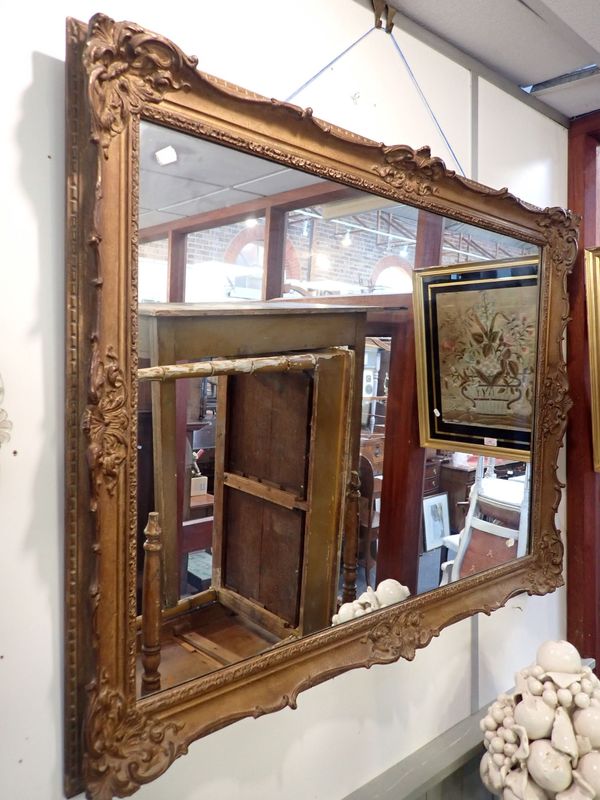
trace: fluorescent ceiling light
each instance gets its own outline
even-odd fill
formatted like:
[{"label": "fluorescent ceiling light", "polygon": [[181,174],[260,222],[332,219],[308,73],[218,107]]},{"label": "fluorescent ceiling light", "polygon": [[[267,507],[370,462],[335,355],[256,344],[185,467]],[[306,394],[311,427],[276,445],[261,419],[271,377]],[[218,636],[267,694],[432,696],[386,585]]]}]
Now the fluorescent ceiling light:
[{"label": "fluorescent ceiling light", "polygon": [[156,160],[160,166],[165,166],[174,163],[178,160],[178,156],[176,150],[169,144],[168,146],[156,151],[154,155]]}]

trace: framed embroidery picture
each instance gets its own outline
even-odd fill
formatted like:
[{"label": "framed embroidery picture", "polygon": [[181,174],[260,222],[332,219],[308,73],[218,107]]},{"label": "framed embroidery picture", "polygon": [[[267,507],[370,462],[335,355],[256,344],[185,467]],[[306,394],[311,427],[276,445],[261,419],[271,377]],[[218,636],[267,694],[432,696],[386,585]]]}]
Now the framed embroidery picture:
[{"label": "framed embroidery picture", "polygon": [[483,455],[517,455],[524,460],[529,459],[534,411],[539,293],[539,258],[463,264],[430,268],[414,273],[414,306],[420,436],[422,446],[465,451]]}]

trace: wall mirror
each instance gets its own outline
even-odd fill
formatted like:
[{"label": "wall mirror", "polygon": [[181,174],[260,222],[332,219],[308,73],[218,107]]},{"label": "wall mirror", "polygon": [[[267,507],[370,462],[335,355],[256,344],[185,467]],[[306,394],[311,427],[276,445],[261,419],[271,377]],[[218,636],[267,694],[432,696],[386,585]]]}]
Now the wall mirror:
[{"label": "wall mirror", "polygon": [[[455,175],[425,149],[382,146],[313,118],[310,111],[260,97],[196,70],[196,63],[169,41],[134,24],[96,15],[89,23],[67,22],[67,498],[66,789],[69,796],[84,787],[92,799],[125,796],[159,775],[196,739],[232,722],[294,705],[299,692],[351,668],[410,658],[446,625],[480,611],[491,612],[517,592],[544,594],[562,584],[562,547],[554,519],[561,493],[555,470],[569,404],[561,344],[568,313],[565,279],[576,254],[576,220],[562,209],[541,209]],[[416,416],[412,282],[446,269],[449,281],[490,271],[514,285],[527,270],[529,313],[525,321],[494,286],[459,293],[429,320],[450,397],[470,399],[453,441],[423,441],[406,434]],[[519,421],[530,420],[527,447],[498,449],[496,431],[507,429],[504,398],[517,378],[528,388],[516,400]],[[389,578],[407,587],[401,594],[368,593]],[[479,377],[463,392],[467,374]]]}]

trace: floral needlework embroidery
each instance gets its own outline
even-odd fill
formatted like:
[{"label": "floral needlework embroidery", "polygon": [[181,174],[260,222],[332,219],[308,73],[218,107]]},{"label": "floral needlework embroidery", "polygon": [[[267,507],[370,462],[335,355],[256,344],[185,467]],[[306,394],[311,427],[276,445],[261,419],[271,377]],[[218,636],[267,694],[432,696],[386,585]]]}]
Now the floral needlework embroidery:
[{"label": "floral needlework embroidery", "polygon": [[503,288],[480,292],[472,291],[446,293],[438,298],[438,335],[440,358],[442,415],[445,422],[485,424],[529,430],[531,425],[536,345],[537,289],[534,285],[515,288]]}]

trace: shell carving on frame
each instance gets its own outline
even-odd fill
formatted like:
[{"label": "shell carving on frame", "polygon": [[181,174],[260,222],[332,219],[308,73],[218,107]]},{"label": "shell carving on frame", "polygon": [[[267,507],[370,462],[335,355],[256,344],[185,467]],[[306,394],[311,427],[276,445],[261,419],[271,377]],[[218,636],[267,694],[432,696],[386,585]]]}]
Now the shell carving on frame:
[{"label": "shell carving on frame", "polygon": [[430,147],[423,147],[417,150],[405,145],[394,146],[382,148],[386,167],[376,167],[375,172],[393,187],[399,189],[408,194],[415,194],[420,197],[438,193],[435,184],[442,176],[455,173],[448,171],[442,159],[435,157],[431,157]]},{"label": "shell carving on frame", "polygon": [[92,354],[90,384],[90,402],[84,415],[83,428],[89,438],[88,453],[88,460],[92,475],[92,510],[96,509],[98,488],[104,484],[110,496],[114,494],[119,472],[127,456],[129,419],[127,407],[127,394],[123,372],[112,347],[108,346],[105,361],[100,360],[98,342],[94,340]]},{"label": "shell carving on frame", "polygon": [[187,745],[182,741],[181,734],[182,725],[162,722],[144,714],[128,703],[118,691],[109,687],[107,676],[103,673],[98,684],[95,680],[89,688],[90,701],[85,729],[86,749],[84,772],[89,793],[96,800],[109,800],[115,796],[122,797],[131,795],[144,783],[150,782],[163,773],[177,757],[187,752]]},{"label": "shell carving on frame", "polygon": [[83,55],[83,62],[88,74],[88,88],[92,120],[92,139],[99,143],[106,158],[111,138],[124,130],[131,114],[139,113],[144,104],[159,102],[167,91],[190,88],[184,77],[196,69],[197,58],[187,56],[169,40],[146,30],[131,22],[116,22],[102,14],[97,14],[89,21],[88,40]]},{"label": "shell carving on frame", "polygon": [[416,611],[406,611],[398,610],[370,630],[363,641],[371,646],[375,661],[405,659],[410,660],[414,658],[416,650],[428,643],[435,633],[423,626],[423,613]]}]

